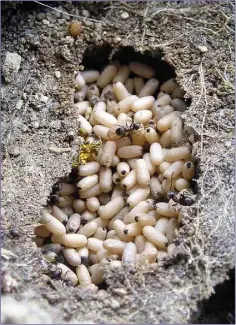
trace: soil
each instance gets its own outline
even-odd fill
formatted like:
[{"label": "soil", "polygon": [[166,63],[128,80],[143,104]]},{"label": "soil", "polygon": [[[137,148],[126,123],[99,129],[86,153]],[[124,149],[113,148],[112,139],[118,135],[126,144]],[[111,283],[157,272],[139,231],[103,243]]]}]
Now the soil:
[{"label": "soil", "polygon": [[[234,3],[230,1],[200,1],[196,3],[184,1],[135,3],[105,2],[42,2],[60,11],[51,9],[35,2],[3,2],[2,7],[2,180],[2,268],[3,272],[2,323],[14,324],[41,323],[185,323],[199,321],[200,310],[199,303],[210,297],[216,285],[226,280],[230,271],[234,268],[234,234],[235,225],[233,209],[234,185],[234,142],[233,138],[234,124]],[[46,266],[34,241],[33,228],[38,223],[40,208],[45,205],[54,182],[70,173],[74,151],[65,140],[70,131],[78,131],[72,114],[74,74],[83,64],[87,66],[91,60],[91,54],[96,58],[95,63],[101,67],[121,48],[130,47],[137,52],[143,53],[151,60],[162,60],[174,68],[178,81],[184,88],[191,104],[184,117],[185,123],[194,128],[200,138],[195,147],[199,163],[198,194],[195,206],[183,210],[182,227],[176,240],[177,249],[174,255],[160,263],[156,269],[141,268],[135,273],[107,271],[106,284],[107,294],[105,298],[98,298],[75,287],[70,287],[58,280],[48,280],[44,274]],[[20,69],[4,69],[6,52],[15,53],[21,56]],[[68,28],[71,21],[76,19],[82,22],[83,30],[76,38],[69,36]],[[15,307],[14,316],[10,307],[14,301]]]}]

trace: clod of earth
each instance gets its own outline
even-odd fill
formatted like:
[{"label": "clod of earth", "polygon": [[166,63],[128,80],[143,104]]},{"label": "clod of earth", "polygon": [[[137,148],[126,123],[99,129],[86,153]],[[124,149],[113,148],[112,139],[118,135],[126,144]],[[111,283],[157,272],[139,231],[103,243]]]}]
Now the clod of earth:
[{"label": "clod of earth", "polygon": [[6,52],[6,55],[5,60],[3,66],[3,75],[5,79],[6,82],[12,82],[17,75],[18,72],[20,68],[21,60],[22,60],[21,56],[16,53],[14,53]]}]

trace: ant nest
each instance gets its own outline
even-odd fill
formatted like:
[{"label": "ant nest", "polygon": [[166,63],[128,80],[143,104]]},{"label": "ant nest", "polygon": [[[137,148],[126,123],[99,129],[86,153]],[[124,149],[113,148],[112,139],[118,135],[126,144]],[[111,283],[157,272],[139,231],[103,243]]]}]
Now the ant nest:
[{"label": "ant nest", "polygon": [[138,264],[148,263],[152,264],[171,254],[175,248],[174,240],[180,227],[181,215],[181,206],[189,206],[195,203],[191,195],[185,192],[190,189],[195,174],[196,159],[193,154],[194,132],[190,127],[184,126],[181,116],[187,107],[183,91],[174,78],[169,79],[161,84],[155,76],[156,72],[151,66],[135,61],[126,65],[116,61],[110,64],[102,71],[88,70],[79,72],[76,78],[76,84],[74,112],[77,118],[81,143],[78,154],[73,163],[72,173],[65,179],[57,183],[53,190],[49,205],[42,210],[41,225],[35,228],[36,242],[42,249],[44,258],[49,262],[56,262],[55,269],[51,274],[51,278],[59,278],[71,284],[87,288],[96,293],[104,280],[104,273],[107,266],[117,270],[123,267],[134,267]]}]

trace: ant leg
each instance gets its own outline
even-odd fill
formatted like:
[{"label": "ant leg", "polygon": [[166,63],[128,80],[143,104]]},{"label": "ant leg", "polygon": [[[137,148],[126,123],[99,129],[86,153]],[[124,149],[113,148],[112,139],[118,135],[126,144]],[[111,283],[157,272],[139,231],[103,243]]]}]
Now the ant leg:
[{"label": "ant leg", "polygon": [[183,190],[179,192],[179,195],[182,197],[184,197],[186,193],[188,193],[186,189],[183,189]]}]

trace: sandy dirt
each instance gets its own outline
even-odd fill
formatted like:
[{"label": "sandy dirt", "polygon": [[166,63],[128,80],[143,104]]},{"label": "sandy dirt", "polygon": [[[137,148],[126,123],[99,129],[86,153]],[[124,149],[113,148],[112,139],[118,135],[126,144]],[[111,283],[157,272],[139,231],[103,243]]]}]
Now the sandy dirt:
[{"label": "sandy dirt", "polygon": [[[234,185],[234,56],[234,3],[229,1],[209,2],[200,1],[196,4],[184,1],[166,2],[130,3],[108,2],[95,3],[46,2],[51,6],[64,12],[57,11],[32,2],[22,3],[2,2],[2,191],[2,271],[5,281],[2,302],[2,323],[127,323],[186,323],[195,321],[200,302],[210,296],[216,285],[227,279],[229,271],[234,268],[234,218],[233,207]],[[128,46],[157,60],[161,57],[175,69],[177,80],[185,89],[191,104],[184,117],[185,123],[193,127],[201,139],[196,145],[196,151],[199,162],[198,197],[195,206],[184,210],[183,224],[176,241],[176,254],[162,263],[155,269],[142,268],[134,274],[123,271],[119,274],[108,270],[106,283],[107,297],[100,299],[60,281],[49,281],[44,277],[45,267],[40,251],[33,241],[33,230],[39,219],[40,208],[45,205],[53,184],[61,177],[66,176],[70,172],[74,151],[65,140],[70,130],[77,132],[76,124],[70,113],[73,103],[73,85],[74,73],[81,64],[87,65],[83,55],[95,54],[96,62],[100,67],[111,59],[116,50]],[[68,26],[73,19],[80,19],[84,31],[75,39],[68,34]],[[20,68],[6,60],[6,52],[15,53],[21,57]],[[9,299],[17,299],[14,316],[7,307],[12,303]],[[56,78],[55,71],[60,71],[60,78]]]}]

